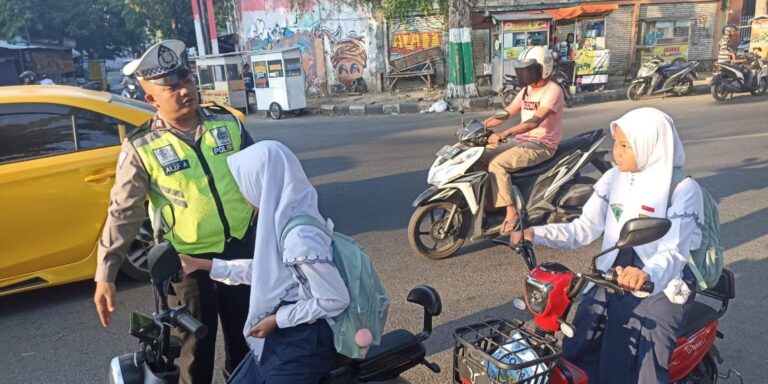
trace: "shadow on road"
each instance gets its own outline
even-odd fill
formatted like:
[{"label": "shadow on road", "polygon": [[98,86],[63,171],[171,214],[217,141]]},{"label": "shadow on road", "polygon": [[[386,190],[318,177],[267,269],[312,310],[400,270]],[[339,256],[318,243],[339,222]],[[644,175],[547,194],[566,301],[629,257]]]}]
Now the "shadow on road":
[{"label": "shadow on road", "polygon": [[310,178],[328,175],[352,169],[358,165],[356,161],[352,157],[346,156],[332,156],[328,157],[325,157],[302,159],[301,163],[308,177]]},{"label": "shadow on road", "polygon": [[[94,293],[95,286],[94,282],[90,280],[78,282],[63,285],[24,292],[4,297],[0,297],[0,319],[5,314],[19,315],[28,312],[34,312],[46,308],[51,308],[52,305],[61,306],[76,305],[84,301],[91,301]],[[147,283],[120,276],[116,282],[118,299],[122,292],[144,287]],[[96,316],[95,306],[93,308],[93,315]]]},{"label": "shadow on road", "polygon": [[[315,186],[319,195],[319,205],[322,213],[335,221],[338,231],[351,235],[375,231],[385,231],[406,228],[413,210],[411,203],[427,186],[425,182],[426,176],[426,171],[414,171],[410,172],[362,180],[343,182],[334,182]],[[392,207],[387,209],[381,207]]]}]

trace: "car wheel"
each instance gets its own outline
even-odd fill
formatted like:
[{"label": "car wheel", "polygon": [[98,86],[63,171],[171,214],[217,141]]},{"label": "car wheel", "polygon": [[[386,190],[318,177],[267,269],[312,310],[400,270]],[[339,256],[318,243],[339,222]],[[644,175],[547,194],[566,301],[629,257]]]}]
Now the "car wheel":
[{"label": "car wheel", "polygon": [[153,230],[149,218],[145,218],[134,241],[131,245],[128,252],[127,258],[124,262],[121,271],[133,279],[144,281],[149,280],[148,259],[148,252],[155,243],[153,236]]}]

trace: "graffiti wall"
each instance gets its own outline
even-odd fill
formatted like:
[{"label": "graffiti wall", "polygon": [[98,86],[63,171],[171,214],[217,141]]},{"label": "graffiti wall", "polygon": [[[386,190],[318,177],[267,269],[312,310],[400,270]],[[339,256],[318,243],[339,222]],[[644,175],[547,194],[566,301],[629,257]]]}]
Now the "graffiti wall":
[{"label": "graffiti wall", "polygon": [[413,16],[407,18],[393,21],[389,23],[389,58],[392,59],[415,52],[435,47],[442,47],[444,42],[444,34],[445,26],[443,18],[435,16],[431,17],[417,16]]},{"label": "graffiti wall", "polygon": [[362,78],[371,89],[376,82],[376,73],[378,54],[376,39],[379,23],[372,17],[369,8],[354,8],[340,3],[336,4],[331,0],[316,0],[302,2],[301,9],[292,10],[289,0],[240,0],[238,4],[239,8],[242,41],[247,41],[245,49],[255,51],[294,47],[299,47],[302,54],[302,61],[307,87],[331,88],[339,83],[348,87],[356,80]]}]

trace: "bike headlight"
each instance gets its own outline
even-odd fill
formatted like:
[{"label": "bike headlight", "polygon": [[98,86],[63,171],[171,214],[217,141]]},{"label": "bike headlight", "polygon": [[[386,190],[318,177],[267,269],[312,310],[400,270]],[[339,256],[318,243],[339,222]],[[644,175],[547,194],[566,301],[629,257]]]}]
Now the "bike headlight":
[{"label": "bike headlight", "polygon": [[530,276],[527,276],[525,287],[526,300],[529,308],[533,313],[541,314],[546,308],[549,295],[553,287],[552,284],[542,282]]}]

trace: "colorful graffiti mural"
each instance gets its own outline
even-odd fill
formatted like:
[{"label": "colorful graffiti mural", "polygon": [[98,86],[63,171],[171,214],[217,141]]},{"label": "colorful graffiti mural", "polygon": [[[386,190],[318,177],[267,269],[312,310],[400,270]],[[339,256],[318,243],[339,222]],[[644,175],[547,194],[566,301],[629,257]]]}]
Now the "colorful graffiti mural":
[{"label": "colorful graffiti mural", "polygon": [[302,61],[307,87],[338,83],[348,86],[365,75],[372,56],[366,44],[370,42],[371,26],[370,13],[365,10],[342,5],[334,4],[332,0],[312,0],[317,6],[310,11],[302,12],[292,10],[285,0],[241,0],[240,5],[242,32],[247,42],[246,49],[254,51],[299,47],[302,55]]},{"label": "colorful graffiti mural", "polygon": [[391,20],[389,27],[389,53],[390,59],[400,57],[404,55],[444,45],[443,44],[444,32],[445,26],[443,18],[434,16],[412,16],[403,19]]}]

